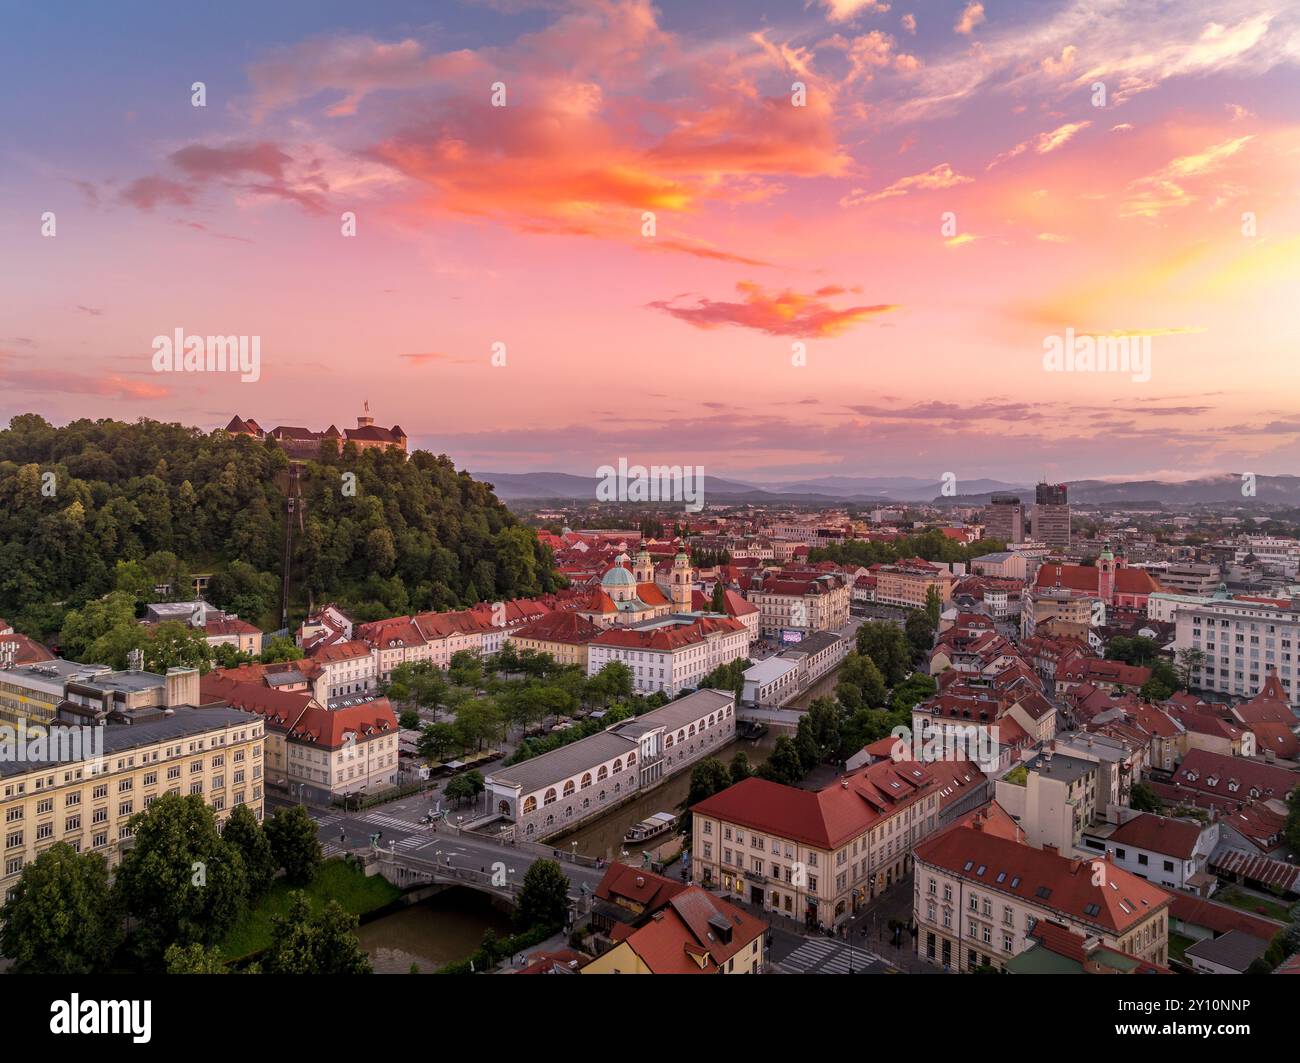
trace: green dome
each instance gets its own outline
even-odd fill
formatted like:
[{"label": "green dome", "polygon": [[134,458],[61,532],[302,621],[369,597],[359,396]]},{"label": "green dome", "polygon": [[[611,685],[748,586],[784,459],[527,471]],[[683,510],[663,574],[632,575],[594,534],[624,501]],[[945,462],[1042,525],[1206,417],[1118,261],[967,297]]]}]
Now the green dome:
[{"label": "green dome", "polygon": [[625,568],[615,565],[602,576],[601,585],[604,588],[633,587],[637,584],[634,575]]}]

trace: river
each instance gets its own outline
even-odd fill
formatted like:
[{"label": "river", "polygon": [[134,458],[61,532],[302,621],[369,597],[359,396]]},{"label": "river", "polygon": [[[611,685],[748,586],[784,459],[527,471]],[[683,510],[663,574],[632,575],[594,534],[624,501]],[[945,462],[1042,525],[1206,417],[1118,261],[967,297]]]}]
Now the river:
[{"label": "river", "polygon": [[445,965],[465,959],[477,950],[486,931],[490,929],[500,937],[510,934],[509,916],[495,906],[489,896],[466,888],[456,887],[363,925],[356,931],[361,947],[368,955],[377,974],[407,974],[414,962],[426,975]]},{"label": "river", "polygon": [[[657,788],[627,804],[619,807],[548,842],[557,848],[571,847],[577,841],[577,853],[592,857],[603,857],[609,860],[619,859],[624,848],[623,837],[630,827],[657,812],[664,811],[678,813],[689,792],[691,772],[689,768],[671,777]],[[737,740],[712,755],[729,764],[736,753],[743,750],[749,759],[751,768],[755,769],[768,759],[775,744],[775,735],[771,731],[756,741]],[[667,840],[666,835],[655,843]]]}]

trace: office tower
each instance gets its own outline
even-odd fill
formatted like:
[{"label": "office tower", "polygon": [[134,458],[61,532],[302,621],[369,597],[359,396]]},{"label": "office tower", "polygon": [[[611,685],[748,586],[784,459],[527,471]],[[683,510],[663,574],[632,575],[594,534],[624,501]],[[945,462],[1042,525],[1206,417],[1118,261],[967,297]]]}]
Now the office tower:
[{"label": "office tower", "polygon": [[1070,509],[1067,498],[1067,488],[1065,484],[1055,484],[1039,483],[1036,488],[1036,500],[1033,513],[1033,534],[1036,540],[1058,549],[1068,549],[1071,541]]},{"label": "office tower", "polygon": [[990,505],[984,511],[985,536],[1010,544],[1024,541],[1024,508],[1018,496],[1007,494],[993,494]]}]

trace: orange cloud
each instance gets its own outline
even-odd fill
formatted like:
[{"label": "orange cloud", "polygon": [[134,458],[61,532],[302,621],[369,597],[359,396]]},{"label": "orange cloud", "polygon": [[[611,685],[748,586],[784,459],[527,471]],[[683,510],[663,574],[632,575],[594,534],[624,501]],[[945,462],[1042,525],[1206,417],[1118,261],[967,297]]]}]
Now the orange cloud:
[{"label": "orange cloud", "polygon": [[896,304],[860,305],[837,310],[828,303],[825,297],[845,291],[837,286],[827,286],[810,296],[789,290],[770,294],[752,282],[739,282],[736,287],[744,296],[743,302],[725,302],[698,297],[694,306],[674,305],[672,301],[658,301],[646,304],[651,308],[663,311],[695,327],[707,330],[729,325],[752,329],[771,335],[807,338],[824,338],[834,336],[865,320],[901,308]]}]

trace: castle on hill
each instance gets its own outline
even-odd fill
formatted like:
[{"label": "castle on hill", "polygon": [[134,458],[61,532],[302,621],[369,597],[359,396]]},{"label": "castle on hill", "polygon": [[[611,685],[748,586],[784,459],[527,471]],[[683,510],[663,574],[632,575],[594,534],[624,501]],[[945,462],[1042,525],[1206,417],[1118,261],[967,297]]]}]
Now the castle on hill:
[{"label": "castle on hill", "polygon": [[225,428],[226,432],[233,435],[246,435],[259,440],[272,439],[293,458],[314,458],[319,456],[321,443],[332,438],[340,449],[347,443],[352,443],[359,449],[394,449],[407,453],[407,435],[400,426],[394,425],[391,429],[376,426],[367,401],[364,405],[364,414],[357,417],[357,428],[341,431],[332,424],[323,432],[295,426],[280,426],[268,432],[262,429],[255,420],[234,416]]}]

